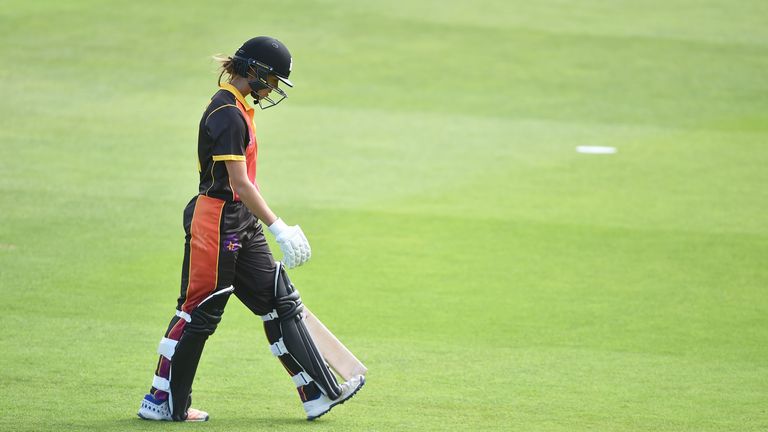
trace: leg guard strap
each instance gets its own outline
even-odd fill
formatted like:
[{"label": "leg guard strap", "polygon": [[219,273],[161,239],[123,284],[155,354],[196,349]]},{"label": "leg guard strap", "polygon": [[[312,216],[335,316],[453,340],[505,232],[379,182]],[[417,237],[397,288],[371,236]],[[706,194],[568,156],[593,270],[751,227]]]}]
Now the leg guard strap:
[{"label": "leg guard strap", "polygon": [[153,381],[152,386],[159,390],[163,391],[168,392],[170,388],[170,383],[168,379],[155,375],[153,379]]},{"label": "leg guard strap", "polygon": [[157,351],[157,353],[169,360],[171,360],[176,348],[178,341],[171,339],[163,337],[160,342]]},{"label": "leg guard strap", "polygon": [[273,309],[272,311],[265,315],[262,315],[261,317],[262,321],[270,321],[278,318],[278,316],[277,311]]},{"label": "leg guard strap", "polygon": [[273,354],[274,355],[278,357],[288,353],[284,343],[283,338],[281,338],[275,343],[270,345],[270,349]]},{"label": "leg guard strap", "polygon": [[292,379],[297,387],[301,387],[306,385],[313,381],[314,381],[309,375],[302,371],[292,377]]},{"label": "leg guard strap", "polygon": [[177,310],[175,314],[179,317],[183,319],[188,323],[191,321],[191,316],[187,313],[180,310]]}]

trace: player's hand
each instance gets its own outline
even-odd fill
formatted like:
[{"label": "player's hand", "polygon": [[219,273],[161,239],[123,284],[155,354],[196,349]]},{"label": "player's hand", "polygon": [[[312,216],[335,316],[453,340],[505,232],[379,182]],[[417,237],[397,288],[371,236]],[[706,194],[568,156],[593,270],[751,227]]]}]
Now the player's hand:
[{"label": "player's hand", "polygon": [[289,268],[300,266],[309,260],[311,256],[311,248],[307,239],[303,232],[299,226],[289,226],[279,218],[268,227],[274,236],[283,254],[283,263]]}]

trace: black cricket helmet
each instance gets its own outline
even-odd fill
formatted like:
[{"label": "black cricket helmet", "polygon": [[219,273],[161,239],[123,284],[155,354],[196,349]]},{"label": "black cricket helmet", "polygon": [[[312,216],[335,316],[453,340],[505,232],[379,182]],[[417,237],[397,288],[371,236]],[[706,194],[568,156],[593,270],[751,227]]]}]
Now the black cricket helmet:
[{"label": "black cricket helmet", "polygon": [[[293,84],[289,79],[292,66],[292,57],[286,46],[275,38],[264,36],[259,36],[246,41],[237,51],[233,58],[235,72],[239,75],[249,79],[249,84],[252,90],[251,95],[263,110],[276,105],[288,96],[285,91],[269,84],[267,77],[272,74],[280,81],[288,86],[293,88]],[[271,89],[272,93],[262,98],[257,92],[264,89]],[[280,98],[276,100],[271,97],[274,92]]]}]

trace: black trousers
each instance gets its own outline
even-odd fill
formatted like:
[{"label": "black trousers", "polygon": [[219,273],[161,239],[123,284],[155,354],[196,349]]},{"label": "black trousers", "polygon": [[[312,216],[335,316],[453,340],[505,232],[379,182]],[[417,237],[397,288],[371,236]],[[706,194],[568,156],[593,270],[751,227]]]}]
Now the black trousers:
[{"label": "black trousers", "polygon": [[[186,236],[180,293],[177,303],[177,309],[168,326],[161,344],[174,345],[180,341],[192,313],[201,302],[213,293],[232,286],[236,297],[257,316],[266,315],[275,308],[274,286],[276,265],[263,231],[262,225],[243,203],[221,200],[200,195],[191,199],[184,212],[184,227]],[[171,358],[161,352],[155,373],[156,377],[151,392],[159,400],[167,399],[167,385],[170,376]],[[278,321],[264,321],[265,333],[270,344],[277,342],[281,336]],[[297,388],[302,400],[315,399],[320,393],[315,383]],[[291,377],[301,371],[301,367],[286,355],[279,357]],[[195,363],[190,379],[190,387],[196,367]],[[184,359],[174,358],[175,363]],[[198,362],[199,358],[190,361]]]}]

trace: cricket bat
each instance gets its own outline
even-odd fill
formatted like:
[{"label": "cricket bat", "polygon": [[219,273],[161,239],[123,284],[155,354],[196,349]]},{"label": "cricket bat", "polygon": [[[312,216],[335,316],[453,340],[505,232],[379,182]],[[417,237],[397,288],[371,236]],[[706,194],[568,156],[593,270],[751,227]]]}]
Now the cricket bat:
[{"label": "cricket bat", "polygon": [[345,380],[348,380],[354,376],[367,373],[367,369],[360,360],[345,347],[309,309],[304,304],[305,318],[305,323],[316,345],[328,364]]}]

